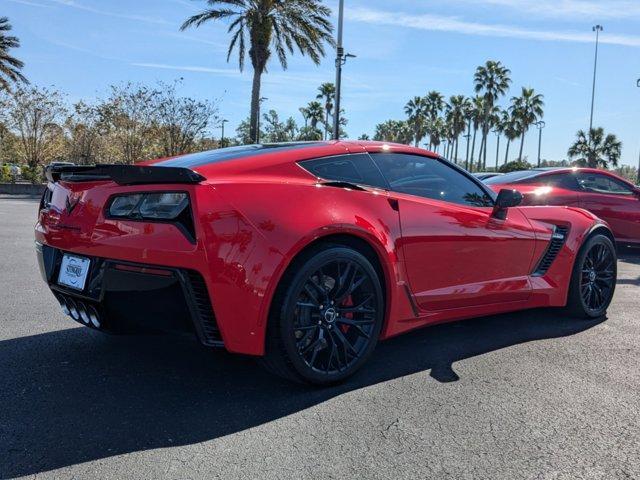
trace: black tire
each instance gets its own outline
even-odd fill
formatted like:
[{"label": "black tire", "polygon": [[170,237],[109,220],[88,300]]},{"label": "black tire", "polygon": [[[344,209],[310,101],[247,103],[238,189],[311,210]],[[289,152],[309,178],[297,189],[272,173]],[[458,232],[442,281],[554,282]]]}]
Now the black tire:
[{"label": "black tire", "polygon": [[606,312],[611,302],[615,290],[617,274],[617,261],[615,245],[608,237],[602,234],[593,234],[582,246],[575,260],[569,291],[566,312],[575,317],[590,319],[602,317]]},{"label": "black tire", "polygon": [[354,374],[369,358],[376,346],[384,318],[384,295],[378,274],[368,259],[359,252],[347,247],[336,245],[324,245],[308,252],[295,261],[282,279],[272,303],[266,341],[266,352],[262,362],[270,372],[292,381],[324,385],[337,383]]}]

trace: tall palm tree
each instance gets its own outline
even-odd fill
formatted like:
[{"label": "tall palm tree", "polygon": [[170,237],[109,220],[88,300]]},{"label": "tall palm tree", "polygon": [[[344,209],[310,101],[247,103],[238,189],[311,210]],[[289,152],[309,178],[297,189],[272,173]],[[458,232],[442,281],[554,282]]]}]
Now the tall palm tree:
[{"label": "tall palm tree", "polygon": [[[445,104],[444,96],[440,92],[434,91],[429,91],[425,97],[425,109],[428,121],[433,124],[436,120],[441,112],[444,108]],[[429,148],[433,148],[434,146],[432,141],[430,139]]]},{"label": "tall palm tree", "polygon": [[438,154],[439,147],[445,137],[446,139],[446,133],[445,129],[446,127],[444,119],[441,117],[437,117],[436,119],[430,120],[427,127],[430,139],[431,148]]},{"label": "tall palm tree", "polygon": [[451,126],[454,145],[453,154],[453,159],[457,162],[458,155],[459,139],[460,136],[464,131],[466,127],[466,112],[469,106],[469,100],[463,95],[450,96],[449,103],[448,116]]},{"label": "tall palm tree", "polygon": [[609,134],[605,136],[604,129],[600,127],[591,129],[589,136],[582,130],[578,131],[576,140],[571,146],[568,151],[568,157],[575,160],[577,165],[582,167],[599,168],[597,167],[608,168],[609,164],[616,167],[621,156],[622,142],[618,140],[614,134]]},{"label": "tall palm tree", "polygon": [[427,105],[425,97],[416,96],[405,105],[405,113],[408,118],[408,122],[414,133],[414,144],[417,148],[426,134],[427,114]]},{"label": "tall palm tree", "polygon": [[[471,107],[469,111],[469,119],[473,126],[473,137],[472,141],[471,154],[469,163],[470,171],[473,171],[473,166],[477,131],[481,124],[483,117],[485,109],[485,101],[484,97],[480,96],[475,96],[471,101]],[[480,154],[478,158],[480,159]]]},{"label": "tall palm tree", "polygon": [[19,38],[7,34],[13,29],[7,17],[0,17],[0,91],[9,91],[12,83],[28,83],[27,79],[22,74],[20,70],[24,67],[24,63],[11,55],[9,51],[14,48],[19,48],[20,45]]},{"label": "tall palm tree", "polygon": [[329,82],[325,82],[317,88],[319,92],[316,97],[318,99],[324,99],[325,120],[324,121],[324,136],[325,140],[327,139],[329,134],[330,128],[330,122],[329,120],[333,110],[335,104],[333,104],[336,92],[335,85]]},{"label": "tall palm tree", "polygon": [[388,120],[380,124],[376,125],[375,129],[374,140],[379,141],[393,142],[405,144],[411,143],[413,136],[411,129],[406,121]]},{"label": "tall palm tree", "polygon": [[544,114],[544,103],[542,94],[536,94],[533,88],[522,87],[522,91],[521,96],[512,98],[512,112],[516,119],[520,128],[521,140],[519,160],[522,160],[525,135],[529,127],[541,119]]},{"label": "tall palm tree", "polygon": [[307,119],[310,123],[311,128],[316,129],[318,124],[323,121],[324,113],[323,107],[319,102],[315,101],[311,101],[305,108],[307,115]]},{"label": "tall palm tree", "polygon": [[505,151],[504,164],[508,163],[509,151],[511,142],[515,141],[519,137],[521,128],[518,124],[517,120],[514,116],[511,110],[508,109],[503,112],[502,124],[503,122],[503,133],[507,142]]},{"label": "tall palm tree", "polygon": [[493,110],[498,99],[506,94],[509,88],[511,82],[509,69],[505,67],[498,61],[488,60],[485,65],[477,67],[474,77],[474,89],[477,94],[482,94],[485,100],[485,110],[482,121],[482,132],[481,151],[484,150],[483,163],[486,167],[487,137],[491,126],[489,123]]},{"label": "tall palm tree", "polygon": [[308,55],[317,66],[325,53],[324,42],[335,45],[332,35],[333,27],[330,21],[331,10],[322,4],[320,0],[206,0],[208,8],[201,12],[188,18],[181,26],[181,31],[193,26],[198,27],[210,21],[223,20],[229,22],[228,31],[231,35],[227,56],[228,62],[233,52],[237,49],[240,71],[244,69],[245,57],[248,52],[253,71],[250,123],[250,138],[258,139],[258,128],[260,103],[261,78],[274,51],[282,67],[287,69],[287,56],[294,53],[295,47],[303,55]]}]

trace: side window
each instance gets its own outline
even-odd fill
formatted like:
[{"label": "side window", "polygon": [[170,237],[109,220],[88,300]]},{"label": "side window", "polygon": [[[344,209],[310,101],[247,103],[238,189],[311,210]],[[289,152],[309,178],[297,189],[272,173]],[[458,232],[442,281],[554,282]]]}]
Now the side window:
[{"label": "side window", "polygon": [[539,183],[547,186],[551,186],[571,190],[575,190],[579,189],[579,187],[575,175],[571,173],[561,173],[557,174],[544,175],[538,178]]},{"label": "side window", "polygon": [[390,186],[391,190],[438,200],[479,207],[493,206],[493,200],[476,183],[440,160],[421,156],[404,154],[383,153],[371,155],[375,163],[380,169]]},{"label": "side window", "polygon": [[299,164],[312,174],[318,177],[328,180],[344,181],[381,188],[387,188],[386,183],[380,172],[367,154],[352,154],[303,161]]},{"label": "side window", "polygon": [[633,191],[625,184],[605,175],[593,173],[578,173],[578,182],[582,190],[595,193],[626,195],[633,195]]}]

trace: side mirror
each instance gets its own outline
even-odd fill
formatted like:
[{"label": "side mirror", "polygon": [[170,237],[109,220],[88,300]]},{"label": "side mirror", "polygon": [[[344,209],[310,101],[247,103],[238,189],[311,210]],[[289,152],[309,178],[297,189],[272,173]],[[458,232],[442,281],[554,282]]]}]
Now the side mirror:
[{"label": "side mirror", "polygon": [[517,206],[521,204],[523,199],[523,195],[519,191],[515,190],[501,189],[498,195],[492,214],[493,217],[502,220],[506,219],[508,208]]}]

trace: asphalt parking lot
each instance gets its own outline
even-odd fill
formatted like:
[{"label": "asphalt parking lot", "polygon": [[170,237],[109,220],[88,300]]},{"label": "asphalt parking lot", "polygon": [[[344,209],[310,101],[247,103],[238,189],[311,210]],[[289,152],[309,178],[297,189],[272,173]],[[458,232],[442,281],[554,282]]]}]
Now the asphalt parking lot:
[{"label": "asphalt parking lot", "polygon": [[342,387],[326,389],[311,389],[285,383],[263,372],[253,360],[203,348],[190,338],[158,336],[138,337],[111,337],[81,327],[65,317],[39,276],[31,236],[38,201],[0,196],[0,478],[218,478],[509,479],[640,479],[640,255],[622,249],[617,290],[608,318],[589,322],[573,320],[552,309],[484,318],[425,329],[381,344],[366,369]]}]

